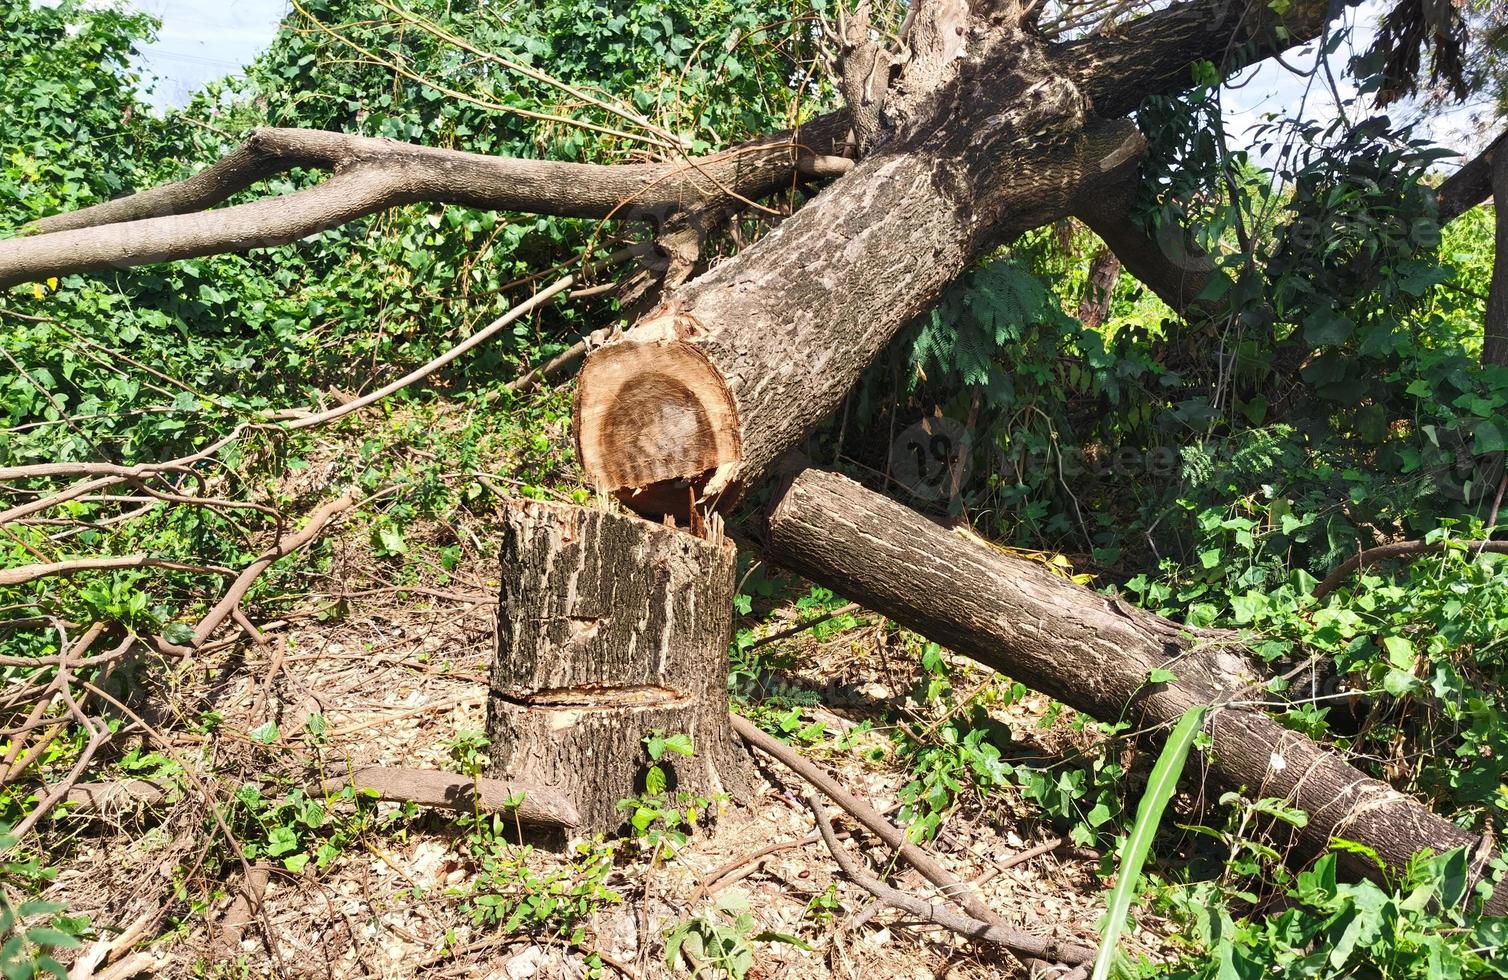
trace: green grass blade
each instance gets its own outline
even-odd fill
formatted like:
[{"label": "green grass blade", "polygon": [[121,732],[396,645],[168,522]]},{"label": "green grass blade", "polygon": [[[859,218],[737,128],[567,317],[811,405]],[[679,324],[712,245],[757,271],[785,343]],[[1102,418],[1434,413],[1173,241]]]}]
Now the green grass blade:
[{"label": "green grass blade", "polygon": [[1092,980],[1107,980],[1116,948],[1127,921],[1130,907],[1142,869],[1166,807],[1174,792],[1194,740],[1201,727],[1208,707],[1198,706],[1186,711],[1171,733],[1153,769],[1122,856],[1116,883],[1110,894],[1102,938],[1093,969]]}]

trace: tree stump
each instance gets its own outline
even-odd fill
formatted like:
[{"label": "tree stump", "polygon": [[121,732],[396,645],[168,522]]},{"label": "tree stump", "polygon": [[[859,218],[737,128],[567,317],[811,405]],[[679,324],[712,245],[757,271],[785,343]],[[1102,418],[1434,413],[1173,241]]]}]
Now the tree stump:
[{"label": "tree stump", "polygon": [[618,801],[642,794],[649,762],[643,740],[654,731],[692,736],[696,755],[661,760],[670,777],[669,790],[712,798],[717,794],[742,795],[748,787],[748,762],[729,726],[727,684],[735,560],[734,545],[720,534],[709,540],[633,516],[571,506],[522,501],[508,505],[502,554],[498,641],[491,681],[488,730],[492,745],[491,776],[544,786],[575,802],[581,816],[578,833],[614,832],[627,821]]}]

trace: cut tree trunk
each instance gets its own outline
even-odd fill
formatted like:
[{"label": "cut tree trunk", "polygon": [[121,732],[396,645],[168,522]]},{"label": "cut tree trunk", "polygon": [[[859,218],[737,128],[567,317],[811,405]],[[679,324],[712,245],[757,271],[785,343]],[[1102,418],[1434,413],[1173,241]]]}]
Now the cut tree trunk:
[{"label": "cut tree trunk", "polygon": [[[972,173],[959,147],[925,145],[873,156],[754,246],[695,281],[633,330],[589,354],[579,375],[575,419],[580,459],[590,480],[643,513],[686,515],[689,488],[711,505],[725,510],[767,474],[772,463],[837,406],[875,356],[910,318],[925,310],[995,233],[1008,240],[1069,210],[1069,200],[1108,171],[1135,164],[1144,142],[1130,123],[1106,123],[1064,141]],[[1002,153],[1042,118],[1071,108],[1032,106],[1024,96],[1013,115],[1004,113],[997,150]],[[982,119],[965,128],[981,143],[991,142]]]},{"label": "cut tree trunk", "polygon": [[[708,505],[726,509],[767,474],[774,461],[831,412],[875,356],[907,320],[923,311],[978,253],[1068,213],[1080,194],[1134,167],[1145,143],[1132,122],[1093,119],[1085,95],[1066,79],[1042,42],[1019,29],[975,22],[971,29],[936,32],[935,49],[897,70],[885,117],[913,115],[868,158],[759,242],[695,280],[632,330],[589,354],[579,377],[575,419],[580,460],[590,480],[644,513],[687,515],[688,487]],[[925,8],[938,18],[958,4],[941,0]]]},{"label": "cut tree trunk", "polygon": [[[671,302],[622,338],[590,353],[577,380],[576,431],[582,464],[592,482],[646,513],[686,513],[689,486],[709,504],[725,509],[765,476],[773,462],[833,410],[877,353],[906,321],[924,310],[982,248],[981,239],[995,232],[1008,239],[1069,210],[1069,199],[1106,171],[1135,164],[1144,142],[1130,123],[1102,124],[1057,146],[1043,146],[990,168],[971,168],[960,147],[928,144],[870,158],[756,245],[682,289]],[[1024,95],[1012,113],[1003,113],[996,149],[1002,154],[1043,117],[1071,108],[1034,106]],[[981,118],[959,135],[937,138],[992,142]]]},{"label": "cut tree trunk", "polygon": [[[1064,580],[1041,568],[939,527],[909,509],[836,474],[808,469],[798,472],[773,498],[762,533],[765,556],[923,635],[1089,715],[1107,721],[1130,720],[1134,726],[1166,726],[1195,704],[1218,705],[1208,724],[1213,743],[1207,755],[1210,772],[1219,782],[1255,797],[1278,797],[1309,813],[1308,825],[1293,832],[1297,856],[1313,856],[1338,835],[1372,847],[1390,869],[1402,868],[1416,851],[1468,847],[1478,874],[1485,856],[1480,840],[1384,783],[1367,777],[1334,753],[1239,702],[1263,699],[1265,673],[1235,634],[1188,628]],[[1377,876],[1377,868],[1357,855],[1342,853],[1339,861],[1354,875]],[[1501,889],[1489,906],[1499,913],[1508,908],[1508,889]],[[1148,683],[1153,668],[1170,670],[1176,681]]]},{"label": "cut tree trunk", "polygon": [[492,757],[490,776],[543,786],[576,804],[579,833],[615,832],[627,819],[618,802],[642,794],[648,761],[643,741],[654,731],[692,736],[695,757],[670,756],[660,764],[671,774],[670,790],[710,798],[722,793],[741,794],[746,787],[747,761],[730,730],[726,687],[736,551],[727,539],[706,540],[629,515],[525,500],[508,505],[503,542],[497,655],[492,672],[488,727]]}]

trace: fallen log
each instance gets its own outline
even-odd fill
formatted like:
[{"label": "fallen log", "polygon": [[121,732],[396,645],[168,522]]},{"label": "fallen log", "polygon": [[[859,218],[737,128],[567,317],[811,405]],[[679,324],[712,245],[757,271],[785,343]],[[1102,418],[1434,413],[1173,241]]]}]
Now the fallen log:
[{"label": "fallen log", "polygon": [[[1265,673],[1236,634],[1185,627],[1054,576],[1043,569],[954,534],[901,505],[834,473],[804,468],[785,481],[766,510],[760,534],[764,556],[923,635],[1089,715],[1104,720],[1129,720],[1139,726],[1166,726],[1197,703],[1218,706],[1210,713],[1208,771],[1220,782],[1254,796],[1283,798],[1309,815],[1307,826],[1293,830],[1296,855],[1314,855],[1339,836],[1371,846],[1389,869],[1402,868],[1416,852],[1467,848],[1478,876],[1487,858],[1478,838],[1381,781],[1367,777],[1336,754],[1241,702],[1247,691],[1261,692]],[[1341,853],[1340,865],[1352,875],[1379,877],[1379,869],[1356,854]],[[1487,910],[1499,914],[1508,909],[1508,888],[1493,895]],[[1177,679],[1153,684],[1147,679],[1154,668],[1170,670]]]}]

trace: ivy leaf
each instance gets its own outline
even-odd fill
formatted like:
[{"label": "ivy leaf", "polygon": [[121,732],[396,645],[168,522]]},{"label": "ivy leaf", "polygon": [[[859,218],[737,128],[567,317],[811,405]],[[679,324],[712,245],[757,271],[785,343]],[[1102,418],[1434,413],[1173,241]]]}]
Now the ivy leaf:
[{"label": "ivy leaf", "polygon": [[668,736],[664,741],[664,749],[688,757],[694,756],[694,746],[690,736],[683,733],[678,733]]},{"label": "ivy leaf", "polygon": [[1383,638],[1383,646],[1387,653],[1391,665],[1401,671],[1408,672],[1412,671],[1416,662],[1416,655],[1413,643],[1405,637],[1394,635]]},{"label": "ivy leaf", "polygon": [[667,778],[664,770],[659,765],[649,767],[645,777],[646,793],[656,796],[664,793],[667,783]]},{"label": "ivy leaf", "polygon": [[166,624],[162,632],[163,639],[167,642],[179,646],[186,645],[192,642],[194,634],[193,628],[182,622],[173,622]]},{"label": "ivy leaf", "polygon": [[1418,679],[1406,671],[1391,668],[1384,677],[1383,688],[1389,695],[1396,697],[1402,697],[1419,689],[1420,685]]},{"label": "ivy leaf", "polygon": [[1318,310],[1304,320],[1304,340],[1314,346],[1340,345],[1350,338],[1355,329],[1355,325],[1350,319],[1331,310]]},{"label": "ivy leaf", "polygon": [[40,946],[71,948],[80,945],[77,938],[54,928],[41,926],[27,929],[26,936],[29,941]]},{"label": "ivy leaf", "polygon": [[275,857],[290,853],[298,848],[298,839],[292,828],[287,826],[274,827],[269,833],[266,854]]},{"label": "ivy leaf", "polygon": [[1488,419],[1479,423],[1475,428],[1473,435],[1473,447],[1476,453],[1483,454],[1503,451],[1508,448],[1508,427],[1498,420]]}]

